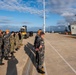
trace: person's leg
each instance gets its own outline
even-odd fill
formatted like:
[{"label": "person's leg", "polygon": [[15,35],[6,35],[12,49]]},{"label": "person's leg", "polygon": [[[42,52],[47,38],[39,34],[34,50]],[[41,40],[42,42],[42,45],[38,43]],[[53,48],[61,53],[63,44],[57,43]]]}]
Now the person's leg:
[{"label": "person's leg", "polygon": [[40,73],[44,74],[46,72],[42,71],[43,64],[42,66],[43,61],[42,63],[41,53],[42,52],[38,51],[39,56],[38,57],[38,64],[37,71]]},{"label": "person's leg", "polygon": [[2,62],[1,55],[2,57],[1,49],[0,50],[0,65]]},{"label": "person's leg", "polygon": [[3,60],[3,56],[1,54],[0,59],[0,65],[4,65]]},{"label": "person's leg", "polygon": [[6,60],[8,60],[8,49],[6,48],[4,53],[5,59]]},{"label": "person's leg", "polygon": [[44,60],[44,50],[42,50],[41,55],[41,63],[43,66]]},{"label": "person's leg", "polygon": [[11,52],[10,52],[12,57],[13,55],[14,57],[14,44],[12,42],[11,46],[10,50],[11,48]]},{"label": "person's leg", "polygon": [[39,54],[38,56],[38,51],[36,51],[36,63],[38,63],[38,58]]},{"label": "person's leg", "polygon": [[42,63],[41,52],[39,50],[38,62],[38,68],[41,69],[42,69]]}]

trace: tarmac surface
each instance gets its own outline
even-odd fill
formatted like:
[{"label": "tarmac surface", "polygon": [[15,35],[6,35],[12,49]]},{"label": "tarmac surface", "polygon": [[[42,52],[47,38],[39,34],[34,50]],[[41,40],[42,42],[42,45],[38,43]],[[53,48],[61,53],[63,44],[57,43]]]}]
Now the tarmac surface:
[{"label": "tarmac surface", "polygon": [[[46,46],[45,53],[45,59],[44,66],[45,75],[72,75],[76,75],[76,37],[73,37],[69,35],[65,35],[54,33],[56,34],[52,33],[46,33],[45,38],[45,48]],[[11,59],[7,60],[9,61],[4,60],[3,62],[6,64],[2,66],[0,66],[0,75],[44,75],[44,74],[39,74],[36,69],[35,56],[35,52],[33,48],[33,44],[35,36],[34,34],[34,36],[27,39],[24,39],[23,42],[23,46],[15,53],[15,57]]]}]

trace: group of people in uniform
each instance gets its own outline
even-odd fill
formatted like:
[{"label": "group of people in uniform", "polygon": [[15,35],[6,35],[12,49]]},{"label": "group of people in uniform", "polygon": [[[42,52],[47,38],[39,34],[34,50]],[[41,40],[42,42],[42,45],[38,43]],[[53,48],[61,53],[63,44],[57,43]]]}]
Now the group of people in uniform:
[{"label": "group of people in uniform", "polygon": [[[10,32],[9,30],[6,30],[4,33],[1,29],[0,31],[0,65],[4,65],[3,60],[3,59],[7,60],[10,58],[8,57],[13,57],[16,50],[17,51],[23,44],[22,45],[23,37],[21,33],[22,32],[13,32],[15,31]],[[40,29],[39,31],[38,29],[38,32],[36,36],[35,35],[34,46],[36,54],[36,66],[38,67],[36,67],[38,72],[44,74],[45,72],[41,69],[45,68],[43,66],[44,60],[45,48],[44,41],[44,37],[45,33]]]},{"label": "group of people in uniform", "polygon": [[6,30],[4,33],[1,29],[0,31],[0,65],[4,65],[3,60],[3,59],[8,60],[9,58],[14,56],[14,54],[22,45],[23,36],[22,36],[21,32],[13,32],[15,31],[10,32],[10,30]]},{"label": "group of people in uniform", "polygon": [[43,67],[44,59],[45,50],[44,37],[45,33],[40,29],[39,28],[37,35],[36,34],[34,42],[34,46],[36,53],[36,64],[37,68],[36,66],[38,72],[44,74],[46,73],[41,69],[45,68]]}]

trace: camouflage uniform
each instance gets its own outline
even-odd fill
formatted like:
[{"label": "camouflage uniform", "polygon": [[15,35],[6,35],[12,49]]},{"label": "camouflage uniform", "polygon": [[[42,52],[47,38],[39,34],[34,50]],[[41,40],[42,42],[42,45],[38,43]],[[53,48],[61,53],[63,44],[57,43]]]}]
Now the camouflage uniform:
[{"label": "camouflage uniform", "polygon": [[42,31],[43,30],[39,29],[36,36],[35,35],[34,45],[35,49],[37,45],[36,46],[37,42],[37,39],[40,38],[40,34]]},{"label": "camouflage uniform", "polygon": [[37,51],[36,52],[36,56],[37,68],[41,69],[43,65],[44,59],[45,48],[44,41],[41,37],[38,37],[36,45],[36,48],[39,48],[41,44],[42,48]]},{"label": "camouflage uniform", "polygon": [[19,37],[19,44],[21,47],[22,43],[23,37],[20,31],[18,35]]},{"label": "camouflage uniform", "polygon": [[16,46],[15,44],[15,48],[16,50],[19,46],[19,38],[18,33],[16,33],[15,38],[15,42]]},{"label": "camouflage uniform", "polygon": [[35,36],[34,45],[35,49],[37,45],[35,44],[37,44],[37,40],[40,36],[38,34]]},{"label": "camouflage uniform", "polygon": [[21,33],[21,40],[20,44],[22,45],[23,39],[23,35]]},{"label": "camouflage uniform", "polygon": [[14,52],[15,46],[14,48],[15,39],[13,35],[11,35],[10,38],[10,51],[11,53]]},{"label": "camouflage uniform", "polygon": [[10,34],[5,34],[3,40],[4,38],[4,56],[7,57],[9,56],[10,50]]},{"label": "camouflage uniform", "polygon": [[0,63],[2,63],[2,48],[3,40],[2,35],[0,35]]}]

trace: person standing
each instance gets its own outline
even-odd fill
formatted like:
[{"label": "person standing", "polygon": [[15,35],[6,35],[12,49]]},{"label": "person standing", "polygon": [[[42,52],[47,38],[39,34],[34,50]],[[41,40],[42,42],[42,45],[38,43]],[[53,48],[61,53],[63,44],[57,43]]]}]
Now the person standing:
[{"label": "person standing", "polygon": [[35,46],[36,52],[36,57],[37,69],[38,72],[44,74],[46,72],[42,71],[44,60],[45,47],[44,42],[44,32],[40,32],[40,35],[37,39],[35,44],[37,45]]},{"label": "person standing", "polygon": [[2,50],[3,41],[3,37],[2,30],[0,30],[0,65],[4,65],[4,63],[2,63],[2,58],[3,60],[2,53],[3,48]]},{"label": "person standing", "polygon": [[15,48],[16,52],[19,48],[19,35],[18,34],[20,33],[16,32],[15,35],[15,45],[16,43]]},{"label": "person standing", "polygon": [[21,32],[20,31],[18,35],[19,37],[19,45],[21,48],[22,44],[23,37]]},{"label": "person standing", "polygon": [[14,56],[14,51],[15,47],[14,43],[15,45],[15,41],[14,32],[12,30],[10,37],[10,50],[11,56]]},{"label": "person standing", "polygon": [[22,44],[23,40],[23,36],[21,32],[19,32],[19,34],[21,38],[19,39],[20,43],[20,46],[24,45]]},{"label": "person standing", "polygon": [[8,58],[10,51],[10,32],[11,31],[7,30],[6,29],[5,34],[3,38],[4,44],[4,55],[6,60],[8,60]]}]

